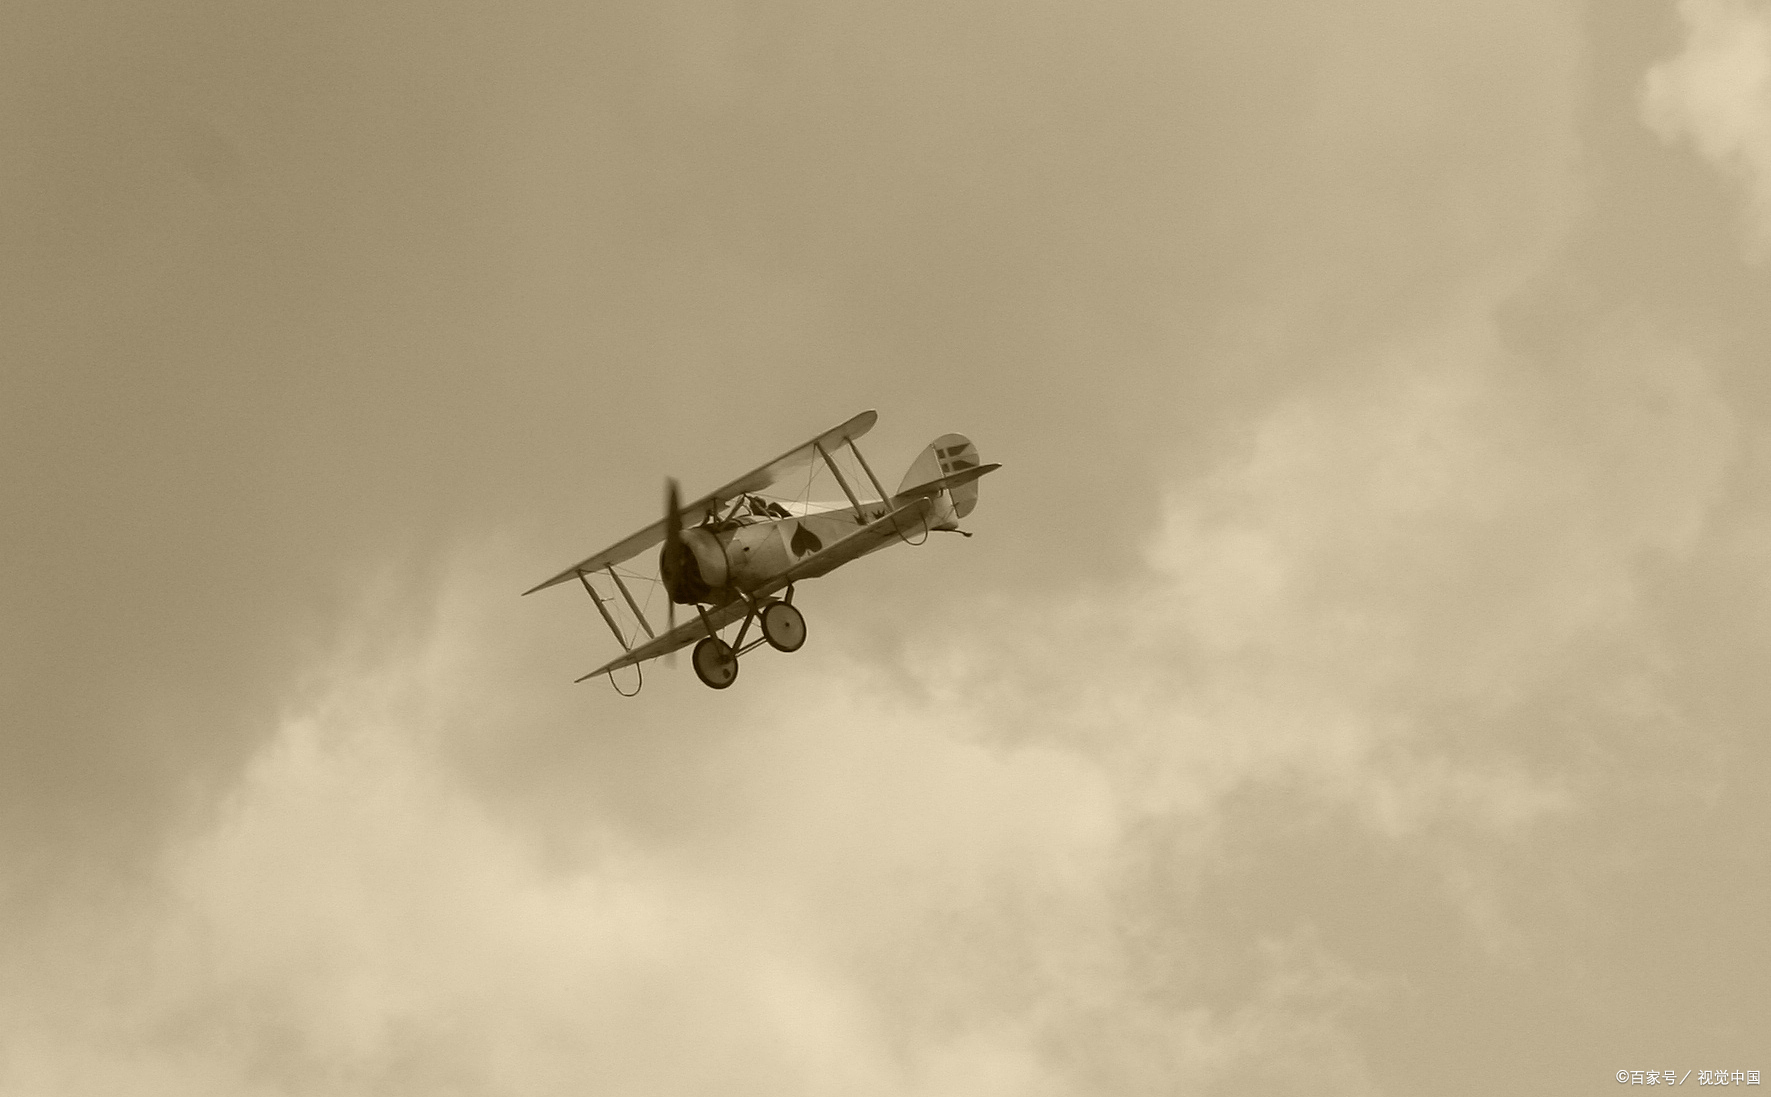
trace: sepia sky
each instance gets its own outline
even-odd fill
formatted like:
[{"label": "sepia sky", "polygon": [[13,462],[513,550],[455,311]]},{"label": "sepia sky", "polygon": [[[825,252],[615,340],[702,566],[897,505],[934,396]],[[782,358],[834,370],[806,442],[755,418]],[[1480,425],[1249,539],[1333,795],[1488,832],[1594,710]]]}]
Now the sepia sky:
[{"label": "sepia sky", "polygon": [[[1609,1091],[1625,1071],[1771,1070],[1771,858],[1771,3],[1741,0],[839,5],[517,0],[509,5],[18,1],[0,53],[0,1093],[27,1095],[742,1094],[967,1095],[1574,1093]],[[517,593],[657,517],[666,475],[698,494],[866,407],[881,415],[863,450],[889,486],[930,438],[960,430],[1000,463],[961,538],[874,556],[798,591],[811,639],[798,655],[759,652],[725,693],[654,663],[637,700],[574,679],[618,650],[585,597],[569,588]]]}]

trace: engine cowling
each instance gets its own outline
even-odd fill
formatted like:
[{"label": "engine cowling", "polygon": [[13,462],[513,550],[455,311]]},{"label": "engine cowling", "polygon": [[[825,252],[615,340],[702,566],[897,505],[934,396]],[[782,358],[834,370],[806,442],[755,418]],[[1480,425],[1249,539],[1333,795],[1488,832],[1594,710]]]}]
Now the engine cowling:
[{"label": "engine cowling", "polygon": [[719,536],[706,529],[692,528],[683,532],[684,542],[691,552],[703,583],[708,587],[715,590],[726,587],[730,581],[729,568],[725,548]]},{"label": "engine cowling", "polygon": [[713,592],[727,586],[729,578],[725,551],[717,536],[706,529],[692,528],[680,531],[681,555],[674,567],[671,558],[672,547],[667,543],[660,553],[660,572],[671,600],[678,604],[695,604],[711,601]]}]

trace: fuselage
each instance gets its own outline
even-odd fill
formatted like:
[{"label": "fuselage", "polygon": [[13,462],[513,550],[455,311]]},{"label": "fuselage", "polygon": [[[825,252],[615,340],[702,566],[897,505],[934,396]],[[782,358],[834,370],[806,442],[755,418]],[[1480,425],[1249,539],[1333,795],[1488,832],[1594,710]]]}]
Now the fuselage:
[{"label": "fuselage", "polygon": [[797,506],[795,514],[780,505],[757,500],[743,508],[744,513],[682,530],[682,540],[693,562],[668,593],[679,604],[699,603],[721,605],[775,583],[803,560],[842,540],[859,535],[866,539],[847,560],[882,549],[904,537],[917,540],[928,528],[956,528],[944,495],[918,500],[884,528],[869,531],[865,528],[887,513],[887,503],[864,504],[858,513],[854,507]]}]

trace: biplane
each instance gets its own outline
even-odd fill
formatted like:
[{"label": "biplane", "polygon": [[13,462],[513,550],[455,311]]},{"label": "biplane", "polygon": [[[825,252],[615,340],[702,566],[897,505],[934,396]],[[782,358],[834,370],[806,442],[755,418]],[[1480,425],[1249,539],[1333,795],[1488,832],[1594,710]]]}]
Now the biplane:
[{"label": "biplane", "polygon": [[[1001,466],[981,463],[975,444],[960,434],[946,434],[929,444],[910,466],[897,492],[888,496],[855,443],[875,425],[877,414],[868,410],[686,505],[680,502],[677,482],[667,479],[663,518],[525,591],[524,595],[578,579],[625,652],[576,681],[607,675],[615,688],[614,672],[694,645],[690,663],[702,683],[719,690],[734,684],[741,656],[764,643],[784,653],[798,650],[806,640],[805,618],[793,604],[795,585],[900,541],[917,544],[931,532],[960,532],[958,524],[977,504],[979,478]],[[846,497],[846,504],[782,498],[776,488],[806,469],[808,489],[821,462]],[[663,589],[667,618],[662,632],[656,630],[627,579]],[[878,498],[863,502],[832,455],[846,448]],[[656,577],[622,566],[660,543]],[[638,626],[625,632],[617,620],[617,592]],[[694,616],[678,626],[674,617],[676,605],[693,607]],[[740,624],[732,641],[720,634],[735,622]],[[754,624],[759,634],[746,640]]]}]

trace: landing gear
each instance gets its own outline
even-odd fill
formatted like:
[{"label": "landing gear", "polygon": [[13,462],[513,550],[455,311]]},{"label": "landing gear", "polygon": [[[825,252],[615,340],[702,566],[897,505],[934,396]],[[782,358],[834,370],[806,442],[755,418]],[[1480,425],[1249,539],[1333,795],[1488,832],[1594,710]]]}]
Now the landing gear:
[{"label": "landing gear", "polygon": [[691,661],[697,677],[706,685],[715,689],[726,689],[735,681],[738,671],[738,658],[730,645],[715,637],[702,638],[693,649]]},{"label": "landing gear", "polygon": [[[718,638],[714,621],[701,606],[695,607],[708,634],[693,647],[691,662],[697,676],[706,685],[715,689],[725,689],[732,685],[737,676],[739,656],[766,642],[781,652],[793,652],[802,647],[806,639],[806,628],[803,615],[786,600],[772,600],[759,603],[747,597],[749,611],[735,641],[729,644]],[[762,636],[745,643],[745,637],[753,621],[759,625]]]},{"label": "landing gear", "polygon": [[806,628],[803,615],[789,603],[782,601],[769,601],[760,613],[760,626],[764,637],[771,646],[782,652],[792,652],[798,650],[806,641]]}]

